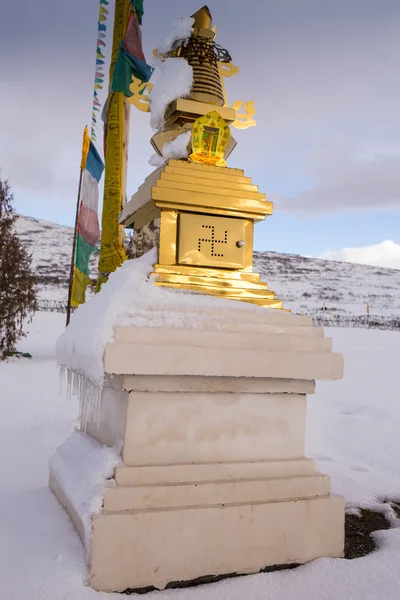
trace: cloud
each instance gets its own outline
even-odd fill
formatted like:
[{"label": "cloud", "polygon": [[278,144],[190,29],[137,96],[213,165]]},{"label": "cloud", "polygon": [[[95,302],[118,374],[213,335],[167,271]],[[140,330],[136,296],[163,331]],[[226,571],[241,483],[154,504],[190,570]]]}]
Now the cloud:
[{"label": "cloud", "polygon": [[[379,208],[395,209],[398,199],[400,150],[394,146],[398,141],[400,128],[398,58],[400,51],[400,3],[396,0],[338,0],[333,2],[286,0],[272,4],[261,0],[249,0],[246,9],[251,18],[246,22],[243,18],[243,4],[220,0],[211,8],[218,31],[217,42],[229,50],[241,73],[225,81],[229,102],[255,100],[257,126],[244,131],[231,129],[238,145],[228,166],[242,168],[273,199],[271,191],[275,191],[276,209],[312,213],[348,207],[359,210]],[[91,115],[98,0],[69,0],[61,14],[53,0],[38,0],[25,6],[22,20],[20,2],[7,2],[0,20],[0,82],[3,104],[0,114],[0,165],[3,177],[9,177],[16,193],[35,199],[30,214],[37,213],[41,204],[44,218],[55,205],[60,212],[69,205],[69,222],[73,220],[82,130]],[[170,2],[146,3],[143,31],[144,52],[149,61],[153,49],[165,38],[173,21],[193,13],[199,6],[195,0],[174,0],[172,13]],[[132,109],[128,178],[128,196],[136,191],[150,170],[147,162],[151,153],[149,115]],[[98,134],[98,148],[101,149],[101,125]],[[110,34],[112,21],[111,14],[107,23]],[[346,141],[335,142],[336,134]],[[109,53],[111,41],[109,36],[106,47]]]},{"label": "cloud", "polygon": [[325,150],[321,150],[319,158],[314,164],[313,171],[315,178],[315,185],[290,197],[286,197],[280,194],[275,194],[273,198],[280,210],[307,215],[311,213],[331,212],[341,210],[358,210],[366,211],[399,210],[400,202],[400,150],[384,151],[379,151],[371,156],[364,156],[356,150],[347,151],[342,148],[343,144],[331,142]]},{"label": "cloud", "polygon": [[323,253],[320,258],[324,259],[347,262],[384,267],[396,269],[400,269],[400,245],[390,240],[386,240],[378,244],[356,248],[347,248],[337,251],[333,251],[329,250]]}]

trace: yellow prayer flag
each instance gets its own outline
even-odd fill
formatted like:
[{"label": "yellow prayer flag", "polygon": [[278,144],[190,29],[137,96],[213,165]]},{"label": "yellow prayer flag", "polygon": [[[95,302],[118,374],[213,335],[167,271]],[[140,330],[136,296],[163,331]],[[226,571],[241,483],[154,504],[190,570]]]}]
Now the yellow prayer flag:
[{"label": "yellow prayer flag", "polygon": [[86,126],[84,130],[83,139],[82,152],[82,156],[80,168],[83,170],[86,166],[87,155],[88,155],[90,144],[90,138],[88,134],[88,127]]},{"label": "yellow prayer flag", "polygon": [[91,284],[91,280],[87,275],[83,273],[75,266],[74,273],[73,285],[72,290],[71,305],[76,308],[81,304],[85,303],[85,298],[87,287]]}]

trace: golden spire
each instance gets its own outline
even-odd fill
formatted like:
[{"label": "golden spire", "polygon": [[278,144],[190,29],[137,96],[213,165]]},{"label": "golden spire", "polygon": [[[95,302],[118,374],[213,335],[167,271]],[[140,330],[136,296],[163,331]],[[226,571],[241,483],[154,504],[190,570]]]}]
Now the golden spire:
[{"label": "golden spire", "polygon": [[194,29],[199,29],[212,30],[212,16],[208,6],[205,5],[190,17],[194,18],[194,26],[193,24]]},{"label": "golden spire", "polygon": [[193,31],[191,36],[187,41],[179,50],[179,55],[187,60],[188,64],[193,68],[193,83],[189,98],[196,101],[223,107],[225,100],[218,62],[230,62],[231,58],[228,52],[215,45],[214,41],[216,34],[213,28],[211,12],[207,6],[204,6],[191,16],[194,20]]},{"label": "golden spire", "polygon": [[[180,57],[186,60],[193,70],[193,81],[191,89],[187,97],[174,100],[167,108],[164,115],[164,125],[162,131],[158,131],[151,139],[151,143],[158,154],[162,155],[164,145],[181,134],[191,130],[194,122],[200,117],[215,111],[225,120],[228,125],[235,120],[235,113],[233,109],[226,107],[226,100],[222,80],[223,74],[220,69],[220,65],[230,65],[231,58],[229,52],[215,43],[216,32],[212,22],[212,17],[209,8],[205,5],[192,15],[194,21],[192,33],[186,41],[179,40],[164,57]],[[229,135],[223,157],[224,162],[235,147],[236,143],[233,137]]]}]

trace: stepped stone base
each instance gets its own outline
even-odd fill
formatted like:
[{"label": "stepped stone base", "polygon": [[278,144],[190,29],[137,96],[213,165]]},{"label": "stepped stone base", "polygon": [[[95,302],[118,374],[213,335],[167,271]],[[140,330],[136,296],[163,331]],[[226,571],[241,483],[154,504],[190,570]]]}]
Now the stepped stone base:
[{"label": "stepped stone base", "polygon": [[91,585],[95,590],[120,591],[152,585],[162,589],[170,582],[189,581],[205,575],[216,575],[236,573],[256,573],[267,565],[298,563],[304,563],[321,556],[341,557],[343,553],[344,508],[342,498],[322,498],[238,504],[225,506],[200,506],[187,508],[164,510],[105,513],[94,520],[94,541],[91,576]]},{"label": "stepped stone base", "polygon": [[[342,356],[332,354],[330,340],[324,337],[322,329],[313,327],[310,319],[276,311],[240,311],[232,303],[223,316],[205,308],[194,329],[168,329],[125,327],[116,328],[114,343],[105,348],[105,371],[114,377],[103,391],[100,420],[87,423],[87,434],[109,447],[119,439],[123,440],[122,465],[116,469],[114,479],[105,490],[102,511],[94,517],[91,544],[90,582],[94,590],[121,591],[151,586],[162,590],[168,583],[233,573],[255,573],[267,566],[305,562],[322,556],[341,557],[344,549],[344,503],[342,498],[330,496],[330,478],[316,471],[315,461],[304,457],[306,408],[306,393],[314,393],[314,379],[339,379],[343,370]],[[70,515],[79,533],[85,538],[83,523],[52,473],[49,485]]]}]

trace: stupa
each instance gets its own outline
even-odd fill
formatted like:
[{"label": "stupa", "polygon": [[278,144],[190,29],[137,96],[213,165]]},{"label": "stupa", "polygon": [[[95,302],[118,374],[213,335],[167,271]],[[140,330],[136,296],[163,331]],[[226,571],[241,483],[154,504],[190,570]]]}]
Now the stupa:
[{"label": "stupa", "polygon": [[[170,58],[185,58],[193,69],[193,84],[188,98],[176,98],[165,110],[164,127],[153,137],[153,145],[161,157],[166,143],[190,132],[189,146],[181,159],[170,159],[151,174],[123,210],[120,221],[140,238],[147,226],[157,232],[138,259],[127,261],[109,280],[97,296],[78,309],[59,342],[58,360],[73,376],[80,370],[81,425],[77,443],[72,439],[57,451],[50,468],[50,487],[67,510],[86,547],[91,586],[96,590],[114,591],[162,589],[169,585],[211,580],[224,575],[254,573],[274,565],[300,564],[319,557],[341,557],[344,549],[344,500],[330,493],[330,478],[317,471],[315,460],[304,456],[307,395],[315,392],[315,380],[339,380],[343,374],[343,357],[332,353],[331,340],[307,317],[281,310],[282,303],[252,269],[253,225],[272,214],[272,205],[243,172],[224,165],[235,144],[228,129],[238,116],[226,105],[218,62],[230,59],[229,54],[215,44],[210,12],[205,6],[196,14],[191,38],[172,47]],[[87,391],[98,373],[93,356],[100,357],[101,400],[94,414]],[[110,447],[119,457],[101,469]]]}]

